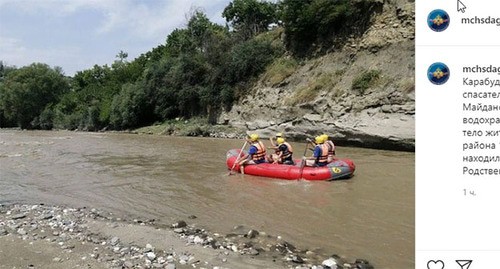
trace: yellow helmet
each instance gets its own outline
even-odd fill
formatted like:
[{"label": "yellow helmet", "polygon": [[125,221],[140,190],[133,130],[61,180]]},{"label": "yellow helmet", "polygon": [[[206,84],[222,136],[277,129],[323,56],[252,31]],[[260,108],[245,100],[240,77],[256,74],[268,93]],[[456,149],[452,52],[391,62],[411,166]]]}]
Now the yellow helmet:
[{"label": "yellow helmet", "polygon": [[281,133],[277,133],[275,137],[278,138],[279,137],[283,137],[283,134]]},{"label": "yellow helmet", "polygon": [[323,142],[327,141],[329,138],[330,137],[326,134],[324,134],[320,136],[323,137]]},{"label": "yellow helmet", "polygon": [[316,144],[320,144],[324,143],[324,138],[321,136],[316,136],[315,138],[315,142]]},{"label": "yellow helmet", "polygon": [[253,142],[258,140],[259,139],[259,135],[257,134],[251,134],[250,136],[250,140]]},{"label": "yellow helmet", "polygon": [[285,139],[281,137],[278,137],[276,140],[278,144],[280,144],[284,143]]}]

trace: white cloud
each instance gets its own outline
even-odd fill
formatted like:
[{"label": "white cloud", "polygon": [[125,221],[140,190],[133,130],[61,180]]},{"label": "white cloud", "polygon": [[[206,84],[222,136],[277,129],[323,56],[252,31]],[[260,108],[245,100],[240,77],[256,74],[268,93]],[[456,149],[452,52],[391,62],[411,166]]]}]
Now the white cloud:
[{"label": "white cloud", "polygon": [[2,61],[7,64],[12,63],[21,63],[21,65],[25,64],[23,55],[25,54],[27,50],[18,39],[5,37],[0,36],[0,56]]},{"label": "white cloud", "polygon": [[8,66],[14,65],[18,67],[26,66],[36,62],[44,63],[49,65],[52,67],[58,66],[62,67],[66,74],[71,75],[76,71],[87,61],[90,59],[82,57],[80,48],[75,47],[55,48],[46,48],[42,49],[27,47],[23,44],[21,40],[0,36],[0,59]]},{"label": "white cloud", "polygon": [[104,19],[97,32],[102,34],[119,30],[129,30],[139,38],[148,38],[167,34],[177,27],[183,27],[186,22],[186,16],[193,7],[199,7],[206,12],[209,18],[219,18],[222,10],[231,0],[212,0],[214,1],[202,0],[189,1],[183,0],[156,1],[118,0],[45,0],[41,1],[35,0],[0,0],[0,8],[4,5],[24,12],[28,14],[38,14],[46,12],[53,16],[63,17],[70,16],[76,12],[83,9],[91,9],[103,15]]},{"label": "white cloud", "polygon": [[[42,62],[54,66],[61,66],[68,75],[72,75],[76,71],[90,68],[95,64],[100,65],[113,62],[115,54],[122,50],[129,52],[129,60],[165,42],[167,36],[173,29],[186,26],[188,13],[194,8],[201,8],[212,21],[220,23],[224,20],[220,17],[223,9],[231,0],[132,0],[0,0],[0,16],[3,11],[13,15],[17,18],[17,22],[0,20],[0,59],[10,65],[22,66],[37,62]],[[85,38],[66,37],[59,34],[63,29],[63,23],[80,25],[78,31]],[[36,29],[44,34],[30,33],[31,29]],[[43,23],[39,23],[40,18],[51,18]],[[17,25],[20,21],[24,22],[24,28]],[[41,29],[42,25],[52,29]],[[64,28],[65,32],[73,29]],[[34,24],[38,27],[29,27]]]},{"label": "white cloud", "polygon": [[[187,22],[186,16],[195,8],[200,8],[207,13],[207,17],[218,17],[222,13],[222,9],[230,0],[206,1],[201,0],[193,1],[175,0],[177,1],[163,1],[161,6],[148,6],[142,3],[130,2],[129,0],[126,5],[121,4],[113,7],[109,6],[108,9],[103,10],[107,18],[105,23],[100,30],[100,32],[106,32],[113,31],[117,29],[129,29],[138,37],[144,38],[157,37],[159,36],[164,37],[175,28],[184,27]],[[218,9],[215,12],[214,8]]]}]

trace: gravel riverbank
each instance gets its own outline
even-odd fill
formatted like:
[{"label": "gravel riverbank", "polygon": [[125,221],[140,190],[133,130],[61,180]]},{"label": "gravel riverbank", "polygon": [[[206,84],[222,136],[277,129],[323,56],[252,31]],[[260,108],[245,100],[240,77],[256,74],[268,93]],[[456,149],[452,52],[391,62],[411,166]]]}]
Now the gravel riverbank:
[{"label": "gravel riverbank", "polygon": [[374,268],[369,262],[359,259],[351,263],[335,255],[331,257],[321,257],[312,251],[298,249],[281,238],[240,226],[234,228],[233,233],[224,235],[209,232],[183,220],[174,223],[168,227],[158,224],[153,220],[126,219],[95,209],[39,205],[15,205],[0,205],[0,268],[163,268],[167,269],[184,268],[208,268],[212,269],[235,268],[285,268],[308,269],[349,268],[367,269]]}]

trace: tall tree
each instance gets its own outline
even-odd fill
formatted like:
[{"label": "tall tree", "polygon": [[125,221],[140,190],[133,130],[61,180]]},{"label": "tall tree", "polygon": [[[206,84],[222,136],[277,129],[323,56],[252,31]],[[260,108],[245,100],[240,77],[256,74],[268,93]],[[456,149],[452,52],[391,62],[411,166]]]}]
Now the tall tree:
[{"label": "tall tree", "polygon": [[32,65],[18,69],[8,73],[0,87],[0,107],[4,114],[6,120],[15,123],[18,127],[25,128],[33,128],[37,127],[35,121],[48,104],[56,103],[64,93],[68,92],[69,85],[60,68],[51,69],[47,64],[35,63]]},{"label": "tall tree", "polygon": [[120,52],[116,55],[117,61],[119,61],[121,63],[125,62],[128,56],[128,53],[127,53],[122,50],[120,50]]},{"label": "tall tree", "polygon": [[269,24],[277,22],[277,6],[275,3],[255,0],[235,0],[225,7],[222,15],[233,28],[237,32],[245,39],[250,38],[262,32],[267,31]]},{"label": "tall tree", "polygon": [[336,42],[341,40],[351,34],[360,35],[367,29],[370,20],[375,11],[381,9],[383,4],[379,1],[371,0],[359,0],[355,1],[347,0],[283,0],[280,5],[280,9],[285,31],[285,44],[287,49],[300,56],[304,56],[313,51],[323,51],[329,48]]}]

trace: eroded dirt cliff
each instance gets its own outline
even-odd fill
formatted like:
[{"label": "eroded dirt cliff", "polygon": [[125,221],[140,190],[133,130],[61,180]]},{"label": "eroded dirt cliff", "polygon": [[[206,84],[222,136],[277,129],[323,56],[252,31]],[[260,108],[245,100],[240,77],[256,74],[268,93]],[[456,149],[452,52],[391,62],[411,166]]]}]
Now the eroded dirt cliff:
[{"label": "eroded dirt cliff", "polygon": [[[220,116],[219,121],[260,134],[264,137],[272,135],[276,132],[285,132],[289,138],[299,141],[306,137],[326,133],[339,145],[353,145],[365,147],[404,150],[414,150],[415,140],[415,105],[414,68],[415,54],[414,46],[415,30],[415,15],[414,2],[405,0],[380,0],[380,9],[376,11],[367,30],[361,35],[351,35],[322,56],[298,62],[290,71],[281,77],[271,74],[272,69],[262,75],[252,90],[231,109]],[[287,61],[292,58],[286,56],[279,61]]]}]

